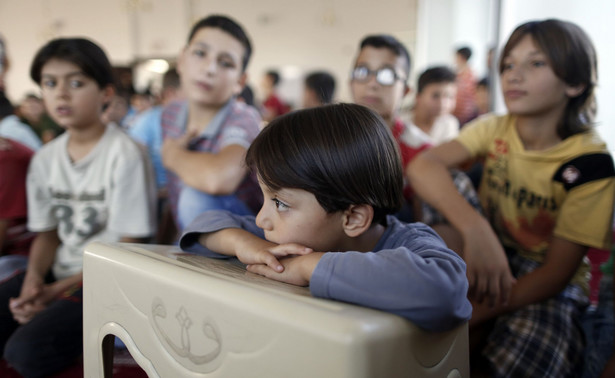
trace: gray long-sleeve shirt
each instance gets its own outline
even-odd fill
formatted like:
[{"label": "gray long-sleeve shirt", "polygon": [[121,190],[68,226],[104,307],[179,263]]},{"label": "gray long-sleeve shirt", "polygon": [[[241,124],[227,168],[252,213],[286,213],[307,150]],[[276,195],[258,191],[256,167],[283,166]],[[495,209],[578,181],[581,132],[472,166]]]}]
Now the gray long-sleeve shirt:
[{"label": "gray long-sleeve shirt", "polygon": [[[405,224],[390,215],[387,219],[387,228],[372,252],[330,252],[323,255],[313,272],[310,282],[310,290],[313,296],[348,302],[393,313],[404,317],[420,327],[432,331],[443,331],[448,330],[468,320],[471,316],[472,308],[467,298],[468,286],[465,263],[457,254],[450,250],[435,232],[429,227],[420,223]],[[187,227],[180,240],[180,247],[186,251],[216,258],[228,258],[205,248],[197,242],[199,235],[228,228],[240,228],[264,239],[263,230],[257,227],[253,216],[239,216],[223,211],[210,211],[201,215]]]}]

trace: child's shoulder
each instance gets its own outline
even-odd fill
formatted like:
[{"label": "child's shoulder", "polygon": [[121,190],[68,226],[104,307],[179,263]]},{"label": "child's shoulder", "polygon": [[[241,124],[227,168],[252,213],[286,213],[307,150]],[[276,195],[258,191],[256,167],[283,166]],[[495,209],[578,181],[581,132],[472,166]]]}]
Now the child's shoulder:
[{"label": "child's shoulder", "polygon": [[254,121],[260,123],[262,119],[259,112],[256,108],[245,103],[240,101],[232,100],[231,105],[231,114],[235,117],[245,117],[249,118]]},{"label": "child's shoulder", "polygon": [[386,249],[394,247],[398,247],[411,246],[418,242],[421,243],[438,244],[438,246],[444,245],[441,239],[433,229],[427,225],[421,222],[407,223],[401,221],[394,216],[391,215],[387,217],[387,228],[383,236],[383,240],[382,246]]},{"label": "child's shoulder", "polygon": [[113,154],[128,155],[141,155],[142,146],[128,135],[129,134],[114,124],[108,124],[105,137],[99,142],[106,144],[102,147],[108,148]]}]

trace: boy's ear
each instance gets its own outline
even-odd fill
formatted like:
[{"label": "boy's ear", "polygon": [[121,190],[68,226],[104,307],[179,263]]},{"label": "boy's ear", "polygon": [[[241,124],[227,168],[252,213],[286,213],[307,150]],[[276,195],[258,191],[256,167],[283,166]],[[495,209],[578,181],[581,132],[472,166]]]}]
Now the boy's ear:
[{"label": "boy's ear", "polygon": [[236,96],[240,94],[244,87],[247,82],[247,73],[245,72],[243,72],[240,77],[233,91],[233,94]]},{"label": "boy's ear", "polygon": [[570,98],[574,98],[580,95],[584,92],[586,88],[586,84],[578,84],[580,85],[573,86],[567,85],[565,91],[566,95]]},{"label": "boy's ear", "polygon": [[110,103],[115,95],[115,89],[112,85],[108,85],[102,89],[103,95],[103,103],[108,104]]},{"label": "boy's ear", "polygon": [[407,95],[412,93],[412,89],[411,88],[408,84],[404,84],[404,90],[403,97],[407,96]]},{"label": "boy's ear", "polygon": [[347,236],[352,237],[356,237],[360,235],[370,228],[373,220],[374,212],[372,205],[363,204],[361,205],[352,205],[343,212],[343,228]]},{"label": "boy's ear", "polygon": [[184,47],[180,52],[178,55],[176,66],[176,69],[179,75],[181,75],[183,70],[183,66],[185,59],[185,55],[187,52],[187,47]]}]

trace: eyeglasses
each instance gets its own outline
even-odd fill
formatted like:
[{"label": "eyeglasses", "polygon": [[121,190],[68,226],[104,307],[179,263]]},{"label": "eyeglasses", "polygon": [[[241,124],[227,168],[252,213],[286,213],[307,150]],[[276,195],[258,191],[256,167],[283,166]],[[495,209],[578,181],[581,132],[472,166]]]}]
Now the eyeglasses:
[{"label": "eyeglasses", "polygon": [[376,80],[380,85],[387,86],[393,85],[397,80],[406,80],[397,74],[393,68],[387,67],[381,68],[377,70],[371,70],[364,66],[360,66],[353,69],[351,73],[351,80],[355,80],[361,82],[368,82],[370,75],[375,75]]}]

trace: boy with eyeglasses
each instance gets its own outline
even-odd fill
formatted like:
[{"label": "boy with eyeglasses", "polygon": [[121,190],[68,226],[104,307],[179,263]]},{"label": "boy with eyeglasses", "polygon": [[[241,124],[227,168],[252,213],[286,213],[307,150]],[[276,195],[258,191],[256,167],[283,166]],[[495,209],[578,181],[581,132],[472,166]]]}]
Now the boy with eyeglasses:
[{"label": "boy with eyeglasses", "polygon": [[[403,98],[411,91],[407,83],[411,66],[411,61],[409,52],[397,39],[389,35],[370,35],[361,40],[359,53],[356,59],[351,75],[350,87],[354,102],[372,109],[382,117],[391,130],[400,150],[404,172],[412,159],[422,151],[432,146],[429,138],[417,128],[413,128],[403,122],[400,117],[399,111]],[[449,233],[450,227],[442,215],[430,206],[424,205],[414,194],[407,177],[404,177],[404,196],[407,202],[396,216],[403,221],[422,221],[430,225],[442,236]],[[461,171],[453,170],[451,172],[456,186],[461,195],[475,208],[479,210],[479,204],[477,195],[468,177]],[[459,245],[453,244],[449,248],[456,249]],[[448,240],[455,241],[453,237]]]},{"label": "boy with eyeglasses", "polygon": [[[420,152],[430,147],[428,139],[423,135],[414,131],[399,118],[399,111],[402,99],[411,91],[407,83],[411,65],[410,55],[406,48],[395,38],[389,35],[370,35],[361,40],[359,52],[352,71],[350,84],[353,101],[358,104],[363,105],[377,112],[384,120],[389,127],[400,149],[403,167],[407,167],[410,161]],[[416,211],[419,207],[414,201],[411,188],[406,178],[404,184],[404,196],[409,204],[413,204],[414,211],[406,206],[398,216],[403,220],[418,220],[421,214]]]}]

